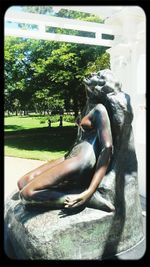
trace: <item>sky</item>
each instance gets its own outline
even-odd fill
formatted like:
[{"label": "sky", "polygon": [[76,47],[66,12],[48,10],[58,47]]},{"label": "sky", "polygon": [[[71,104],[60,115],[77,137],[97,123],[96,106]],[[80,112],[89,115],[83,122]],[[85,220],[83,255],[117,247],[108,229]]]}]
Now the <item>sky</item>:
[{"label": "sky", "polygon": [[[20,12],[22,7],[20,6],[11,6],[13,7],[9,7],[6,12],[5,15],[6,15],[8,10],[15,11],[16,12]],[[18,24],[13,22],[9,23],[10,22],[5,22],[5,27],[10,28],[14,28],[12,29],[19,27],[17,26]]]}]

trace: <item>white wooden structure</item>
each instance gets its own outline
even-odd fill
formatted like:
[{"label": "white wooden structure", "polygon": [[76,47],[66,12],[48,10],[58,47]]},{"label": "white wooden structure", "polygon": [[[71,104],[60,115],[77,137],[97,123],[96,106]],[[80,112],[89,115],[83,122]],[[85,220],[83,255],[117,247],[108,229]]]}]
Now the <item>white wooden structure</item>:
[{"label": "white wooden structure", "polygon": [[[97,45],[109,47],[108,52],[110,53],[111,63],[111,68],[116,74],[122,83],[124,91],[130,94],[134,111],[134,119],[133,123],[136,151],[138,160],[139,180],[139,191],[142,196],[146,197],[146,109],[145,105],[146,81],[146,19],[144,11],[138,6],[55,6],[56,11],[63,8],[91,13],[99,16],[105,19],[105,23],[103,24],[91,22],[87,22],[78,20],[62,18],[51,16],[22,12],[18,12],[12,11],[10,7],[5,14],[5,21],[7,21],[37,25],[37,30],[30,30],[16,29],[5,27],[5,35],[39,39],[61,41],[93,45]],[[47,26],[91,32],[95,34],[95,38],[61,34],[49,33],[45,31]],[[115,36],[114,40],[107,40],[103,38],[103,34],[113,35]]]},{"label": "white wooden structure", "polygon": [[[79,20],[56,17],[32,13],[11,11],[11,9],[7,11],[5,18],[6,21],[36,25],[38,30],[30,30],[18,28],[14,29],[5,27],[5,35],[7,35],[19,37],[39,39],[69,42],[86,44],[95,45],[99,45],[104,46],[111,47],[113,42],[112,40],[103,39],[101,34],[113,35],[115,34],[114,27],[108,26],[104,24],[83,21]],[[50,33],[45,30],[48,25],[52,27],[68,29],[94,33],[94,37],[86,37],[73,35]]]}]

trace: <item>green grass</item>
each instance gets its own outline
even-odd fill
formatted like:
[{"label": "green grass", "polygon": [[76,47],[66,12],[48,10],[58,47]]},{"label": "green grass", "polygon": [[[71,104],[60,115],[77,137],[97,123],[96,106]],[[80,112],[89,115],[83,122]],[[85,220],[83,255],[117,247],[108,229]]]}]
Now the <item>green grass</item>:
[{"label": "green grass", "polygon": [[24,158],[44,160],[49,160],[57,158],[63,156],[69,149],[73,143],[76,136],[77,130],[73,123],[63,122],[63,128],[58,128],[59,122],[53,123],[51,128],[48,128],[47,119],[43,124],[44,118],[40,117],[34,117],[36,116],[31,117],[27,116],[25,117],[13,116],[11,117],[5,117],[5,143],[4,141],[5,148],[4,152],[6,156],[11,156]]},{"label": "green grass", "polygon": [[[5,117],[4,120],[5,127],[5,131],[16,131],[20,130],[29,129],[39,128],[48,127],[48,119],[44,116],[12,116],[8,117]],[[73,126],[74,124],[69,122],[63,121],[63,126]],[[59,126],[59,122],[52,122],[51,126],[53,127],[57,127]]]}]

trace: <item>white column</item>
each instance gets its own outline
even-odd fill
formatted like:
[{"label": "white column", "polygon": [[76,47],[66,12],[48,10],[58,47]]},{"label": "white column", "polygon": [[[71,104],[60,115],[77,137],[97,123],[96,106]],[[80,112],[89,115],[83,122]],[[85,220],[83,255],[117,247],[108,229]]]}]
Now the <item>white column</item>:
[{"label": "white column", "polygon": [[122,83],[122,89],[131,96],[131,103],[133,107],[134,114],[133,127],[135,141],[135,145],[138,162],[138,168],[139,190],[140,194],[145,197],[146,195],[146,138],[145,134],[146,130],[146,120],[145,103],[146,81],[146,44],[145,40],[146,32],[146,20],[144,11],[140,7],[136,6],[129,6],[122,9],[122,10],[105,21],[106,24],[111,25],[118,26],[121,32],[116,33],[115,40],[113,47],[107,50],[110,54],[111,64],[111,68],[117,76]]}]

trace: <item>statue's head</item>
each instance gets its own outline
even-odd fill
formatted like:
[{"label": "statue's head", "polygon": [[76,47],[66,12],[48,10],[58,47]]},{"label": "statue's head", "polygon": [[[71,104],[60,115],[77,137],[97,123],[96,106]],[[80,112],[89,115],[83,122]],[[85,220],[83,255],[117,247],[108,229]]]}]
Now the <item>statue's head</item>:
[{"label": "statue's head", "polygon": [[87,95],[91,100],[99,101],[107,95],[107,94],[112,93],[119,93],[117,92],[121,91],[121,85],[117,79],[114,75],[111,70],[107,69],[103,69],[105,70],[98,71],[97,73],[93,73],[88,77],[84,79],[84,83],[86,87]]}]

